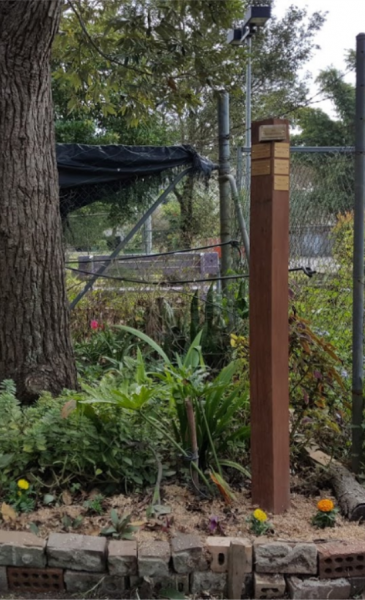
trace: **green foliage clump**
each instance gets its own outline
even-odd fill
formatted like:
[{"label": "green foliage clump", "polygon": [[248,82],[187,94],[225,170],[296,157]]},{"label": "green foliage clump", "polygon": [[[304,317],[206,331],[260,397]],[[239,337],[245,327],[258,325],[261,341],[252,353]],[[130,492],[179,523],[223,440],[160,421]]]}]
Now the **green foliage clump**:
[{"label": "green foliage clump", "polygon": [[123,413],[117,408],[103,404],[93,407],[79,405],[80,396],[69,392],[59,398],[53,398],[46,393],[33,406],[21,406],[15,395],[15,388],[12,382],[6,381],[1,384],[0,409],[2,416],[0,427],[0,482],[3,489],[8,489],[10,482],[24,476],[36,485],[61,486],[79,481],[83,486],[96,485],[107,489],[120,490],[149,483],[154,480],[154,471],[151,467],[151,457],[141,441],[147,434],[146,427],[142,433],[139,423],[129,414]]}]

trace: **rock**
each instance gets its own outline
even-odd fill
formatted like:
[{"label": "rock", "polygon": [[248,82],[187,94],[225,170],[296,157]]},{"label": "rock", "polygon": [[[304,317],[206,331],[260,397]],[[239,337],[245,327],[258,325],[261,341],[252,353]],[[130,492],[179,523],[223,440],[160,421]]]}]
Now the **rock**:
[{"label": "rock", "polygon": [[350,598],[351,587],[350,582],[343,578],[333,580],[323,580],[315,578],[310,578],[302,580],[296,577],[288,577],[287,580],[289,594],[291,599],[296,600],[333,600],[340,600]]},{"label": "rock", "polygon": [[138,571],[137,552],[137,541],[120,541],[114,540],[108,543],[108,566],[110,574],[125,576],[131,576],[136,575]]},{"label": "rock", "polygon": [[0,565],[26,567],[42,568],[46,566],[46,556],[45,552],[46,542],[42,539],[29,532],[0,531]]},{"label": "rock", "polygon": [[177,573],[183,574],[190,573],[196,570],[204,571],[208,567],[207,562],[203,556],[203,544],[200,538],[195,535],[182,534],[173,538],[171,543],[172,551],[172,558],[174,569]]},{"label": "rock", "polygon": [[204,572],[194,571],[191,576],[191,588],[190,590],[192,594],[199,594],[203,592],[208,592],[213,595],[214,594],[223,594],[226,592],[227,584],[227,575],[223,573],[216,573],[209,571],[202,571]]},{"label": "rock", "polygon": [[171,557],[170,547],[168,543],[166,542],[152,540],[149,542],[143,542],[139,545],[138,552],[138,572],[141,577],[163,577],[169,575],[169,569],[168,565]]},{"label": "rock", "polygon": [[93,587],[98,594],[103,594],[110,595],[119,594],[125,590],[125,577],[110,575],[104,575],[102,572],[97,574],[88,572],[65,570],[64,579],[67,591],[73,593],[84,593],[90,591]]},{"label": "rock", "polygon": [[282,542],[260,543],[254,544],[255,560],[255,571],[259,573],[288,574],[308,574],[317,575],[317,549],[315,544],[309,543],[296,543]]},{"label": "rock", "polygon": [[46,552],[48,556],[48,565],[72,570],[83,571],[90,571],[94,573],[106,572],[106,549],[107,543],[106,538],[100,537],[81,535],[52,533],[49,537]]}]

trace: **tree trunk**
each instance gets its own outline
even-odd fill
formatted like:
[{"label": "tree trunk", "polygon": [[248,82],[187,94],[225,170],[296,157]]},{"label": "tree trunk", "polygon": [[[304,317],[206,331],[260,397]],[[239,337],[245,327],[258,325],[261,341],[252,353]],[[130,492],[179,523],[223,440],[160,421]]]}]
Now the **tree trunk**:
[{"label": "tree trunk", "polygon": [[194,176],[189,176],[185,178],[182,192],[174,191],[176,197],[180,205],[180,247],[183,249],[191,249],[194,233],[194,222],[193,205],[194,183]]},{"label": "tree trunk", "polygon": [[57,394],[65,387],[75,388],[76,384],[76,372],[69,329],[69,319],[65,285],[61,222],[59,211],[59,200],[50,76],[50,58],[51,46],[59,24],[63,0],[1,0],[0,5],[0,276],[0,380],[13,379],[17,385],[18,395],[24,402],[31,402],[42,390]]}]

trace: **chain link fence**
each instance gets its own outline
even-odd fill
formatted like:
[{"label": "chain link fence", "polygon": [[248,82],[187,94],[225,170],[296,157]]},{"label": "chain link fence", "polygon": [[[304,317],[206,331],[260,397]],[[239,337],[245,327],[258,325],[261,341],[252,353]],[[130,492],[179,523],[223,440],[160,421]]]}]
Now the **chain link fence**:
[{"label": "chain link fence", "polygon": [[[113,186],[109,193],[104,185],[102,200],[89,204],[88,189],[79,191],[80,208],[76,208],[63,220],[69,297],[71,302],[101,267],[110,264],[105,274],[95,281],[92,294],[87,294],[71,313],[74,334],[81,336],[89,329],[91,320],[112,323],[125,323],[140,328],[160,343],[169,338],[171,346],[176,350],[193,334],[192,319],[199,311],[198,321],[204,325],[206,308],[219,309],[220,284],[219,192],[217,175],[213,175],[208,183],[200,178],[187,175],[167,197],[126,244],[115,260],[110,260],[111,253],[125,238],[171,181],[173,176],[163,182],[140,185],[138,201],[125,203],[122,188],[118,194]],[[239,256],[236,249],[233,254]]]},{"label": "chain link fence", "polygon": [[[310,278],[301,273],[289,273],[291,303],[302,317],[308,320],[316,333],[321,335],[334,345],[340,357],[344,362],[343,376],[349,375],[350,368],[352,325],[352,279],[354,176],[354,149],[335,147],[291,147],[290,190],[290,259],[289,268],[308,267],[316,273]],[[240,161],[237,171],[243,173],[240,183],[242,205],[247,223],[249,223],[249,197],[244,170],[246,151],[237,153]]]},{"label": "chain link fence", "polygon": [[[124,307],[125,320],[138,326],[143,325],[144,329],[157,340],[163,335],[167,322],[178,338],[189,330],[194,296],[198,291],[200,303],[214,307],[220,292],[219,282],[221,250],[219,236],[219,192],[217,176],[213,175],[209,184],[187,175],[125,246],[118,258],[92,288],[101,294],[112,293]],[[354,172],[354,152],[352,148],[310,148],[292,147],[291,156],[290,221],[290,268],[307,267],[316,272],[311,278],[300,272],[290,272],[290,292],[292,304],[301,316],[309,321],[314,330],[334,345],[344,362],[344,376],[350,369],[352,318],[352,271]],[[132,191],[133,196],[126,203],[125,190],[103,189],[102,200],[91,203],[80,193],[80,205],[64,219],[64,236],[71,291],[80,289],[101,266],[107,264],[111,254],[167,185],[166,181],[140,184]],[[233,331],[238,325],[242,297],[248,293],[247,279],[232,280],[232,294],[236,296],[240,287],[240,301],[226,305],[225,314]],[[249,227],[249,195],[243,166],[246,162],[244,151],[239,153],[240,161],[236,173],[243,173],[237,181],[245,220]],[[232,273],[249,276],[243,248],[240,242],[232,251]],[[103,318],[108,309],[108,319],[113,321],[113,309],[104,307],[100,299],[85,314],[85,327],[89,318]],[[240,231],[232,202],[232,240],[240,240]],[[214,301],[208,294],[213,283],[216,295]],[[120,322],[121,314],[119,309],[114,318]],[[222,318],[222,304],[218,306]]]}]

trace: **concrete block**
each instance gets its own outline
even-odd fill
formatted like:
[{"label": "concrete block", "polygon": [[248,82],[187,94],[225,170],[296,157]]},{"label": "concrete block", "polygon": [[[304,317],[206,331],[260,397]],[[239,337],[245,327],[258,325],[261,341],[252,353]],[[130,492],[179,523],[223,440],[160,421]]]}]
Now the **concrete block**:
[{"label": "concrete block", "polygon": [[211,557],[210,569],[214,572],[221,573],[227,572],[228,568],[228,558],[229,548],[232,541],[238,542],[245,547],[245,557],[244,564],[241,566],[244,573],[252,573],[252,544],[249,540],[244,538],[224,537],[208,537],[206,540],[206,549],[209,553]]},{"label": "concrete block", "polygon": [[125,577],[112,575],[108,575],[101,573],[94,573],[79,571],[74,571],[66,570],[64,574],[64,579],[67,591],[73,593],[86,593],[94,587],[98,594],[104,594],[108,595],[119,594],[125,590]]},{"label": "concrete block", "polygon": [[141,543],[138,548],[138,572],[141,577],[163,577],[169,575],[169,567],[168,567],[171,555],[169,544],[167,542],[151,540],[151,541]]},{"label": "concrete block", "polygon": [[362,595],[365,590],[365,577],[351,577],[349,579],[351,586],[351,597],[356,597]]},{"label": "concrete block", "polygon": [[124,576],[131,576],[136,575],[138,571],[137,552],[137,541],[120,541],[114,540],[108,543],[108,568],[110,574]]},{"label": "concrete block", "polygon": [[49,537],[46,551],[48,558],[48,565],[72,570],[83,571],[89,571],[95,573],[105,572],[106,568],[106,549],[107,543],[106,538],[101,537],[81,535],[52,533]]},{"label": "concrete block", "polygon": [[209,571],[204,571],[202,572],[196,571],[191,574],[191,583],[190,590],[192,594],[199,594],[203,592],[208,592],[212,595],[217,594],[225,594],[227,587],[227,575],[224,573],[216,573]]},{"label": "concrete block", "polygon": [[3,592],[8,591],[7,571],[6,567],[2,566],[0,568],[0,592]]},{"label": "concrete block", "polygon": [[321,544],[318,544],[319,566],[319,574],[320,578],[328,579],[346,577],[361,577],[365,576],[365,542],[339,541],[334,541]]},{"label": "concrete block", "polygon": [[28,532],[6,531],[0,531],[0,565],[26,567],[42,568],[46,566],[46,556],[45,551],[46,541]]},{"label": "concrete block", "polygon": [[152,585],[152,590],[158,593],[162,589],[167,588],[174,589],[189,596],[190,590],[190,581],[189,574],[176,574],[171,572],[168,576],[156,578],[148,578]]},{"label": "concrete block", "polygon": [[273,542],[271,543],[258,543],[254,545],[255,561],[255,572],[262,573],[275,574],[280,573],[301,575],[302,574],[308,574],[317,575],[317,548],[315,544],[309,543],[299,543]]},{"label": "concrete block", "polygon": [[343,578],[331,580],[323,580],[315,578],[310,578],[302,580],[296,577],[288,577],[287,580],[288,589],[290,598],[294,600],[340,600],[350,598],[351,586],[349,581]]},{"label": "concrete block", "polygon": [[286,582],[283,575],[277,574],[266,574],[254,573],[254,599],[264,599],[283,598],[285,593],[286,587]]},{"label": "concrete block", "polygon": [[208,569],[208,564],[203,554],[203,550],[204,546],[199,536],[187,534],[180,534],[172,539],[171,545],[172,553],[172,558],[174,569],[177,573],[182,574],[190,573],[196,570],[202,571]]}]

